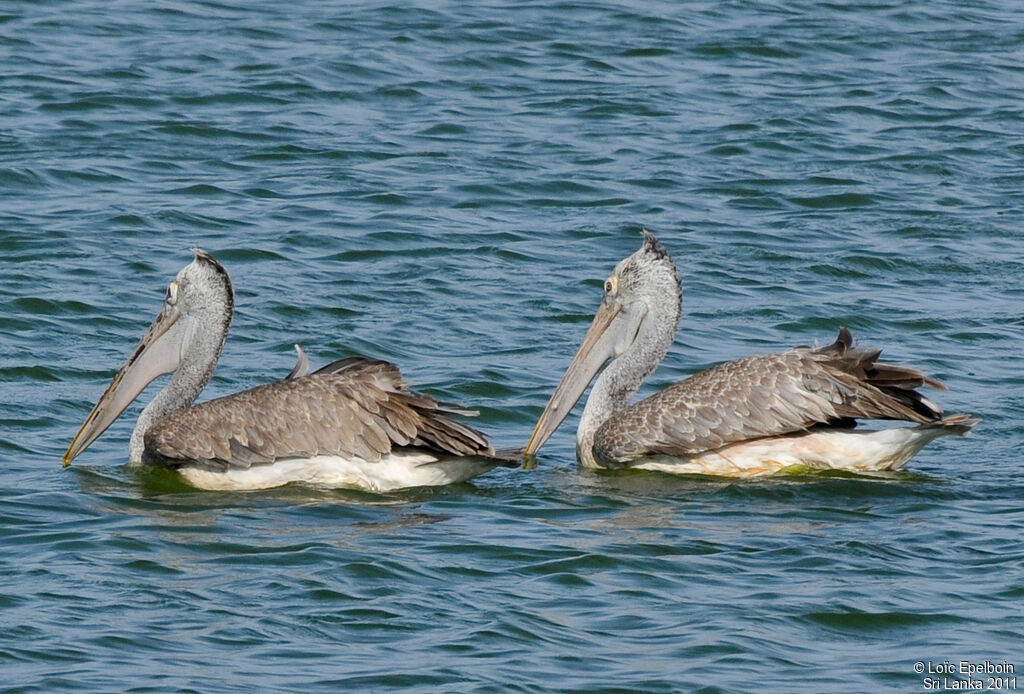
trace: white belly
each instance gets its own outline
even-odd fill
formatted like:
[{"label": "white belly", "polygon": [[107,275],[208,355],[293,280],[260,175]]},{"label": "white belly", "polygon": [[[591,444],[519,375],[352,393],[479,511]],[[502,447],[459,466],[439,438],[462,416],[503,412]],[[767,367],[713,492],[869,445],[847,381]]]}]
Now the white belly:
[{"label": "white belly", "polygon": [[440,458],[430,454],[414,452],[394,452],[375,462],[324,455],[307,458],[284,459],[271,464],[255,465],[247,469],[229,469],[225,471],[213,471],[196,467],[184,466],[178,469],[183,478],[197,488],[222,491],[266,489],[294,482],[299,482],[323,486],[356,488],[376,492],[383,492],[410,487],[437,486],[465,481],[494,467],[496,462],[481,458],[466,457]]},{"label": "white belly", "polygon": [[749,477],[771,474],[793,466],[860,472],[900,470],[923,446],[938,436],[953,433],[940,427],[921,426],[887,429],[878,431],[826,429],[799,435],[760,439],[735,444],[684,459],[667,456],[652,456],[630,467],[679,474],[702,474],[735,477]]}]

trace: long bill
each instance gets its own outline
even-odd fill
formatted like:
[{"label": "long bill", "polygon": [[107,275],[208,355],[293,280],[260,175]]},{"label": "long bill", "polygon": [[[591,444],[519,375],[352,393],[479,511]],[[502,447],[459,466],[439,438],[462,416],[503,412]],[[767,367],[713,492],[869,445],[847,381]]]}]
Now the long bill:
[{"label": "long bill", "polygon": [[178,322],[181,315],[177,309],[166,304],[132,354],[116,375],[93,409],[72,441],[63,458],[63,465],[67,466],[111,425],[149,384],[159,376],[176,370],[180,364],[182,347],[184,339],[184,322]]},{"label": "long bill", "polygon": [[615,355],[617,331],[611,328],[622,309],[620,304],[605,301],[601,305],[580,347],[542,413],[524,453],[527,457],[535,455],[569,414],[588,386],[605,363]]}]

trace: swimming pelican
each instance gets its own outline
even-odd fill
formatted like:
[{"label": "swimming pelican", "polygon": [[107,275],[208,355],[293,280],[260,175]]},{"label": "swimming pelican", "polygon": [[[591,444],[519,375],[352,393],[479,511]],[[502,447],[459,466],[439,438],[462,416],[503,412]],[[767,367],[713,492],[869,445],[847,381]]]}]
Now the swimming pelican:
[{"label": "swimming pelican", "polygon": [[142,411],[129,442],[130,460],[173,467],[191,484],[201,489],[234,490],[267,488],[296,481],[381,491],[464,481],[499,465],[516,465],[514,457],[494,451],[484,434],[448,416],[477,414],[408,390],[399,369],[390,363],[358,356],[344,358],[307,375],[309,362],[299,346],[296,366],[285,379],[192,406],[212,376],[227,335],[233,312],[233,289],[227,272],[210,254],[194,248],[195,259],[168,286],[162,310],[88,416],[63,458],[65,467],[101,435],[155,377],[174,372],[169,382]]},{"label": "swimming pelican", "polygon": [[[769,474],[791,466],[860,471],[898,470],[928,442],[943,435],[966,434],[980,419],[961,414],[943,418],[941,409],[914,389],[924,385],[944,389],[944,385],[912,368],[878,362],[880,350],[854,349],[850,332],[843,327],[834,343],[822,348],[802,347],[727,362],[696,374],[630,406],[629,400],[665,356],[674,338],[681,312],[681,290],[677,271],[669,255],[653,234],[645,230],[642,248],[619,263],[605,282],[603,301],[579,349],[541,415],[525,453],[535,455],[563,421],[600,370],[578,424],[576,458],[586,468],[628,468],[741,477]],[[854,430],[856,419],[910,420],[918,425],[873,431]]]}]

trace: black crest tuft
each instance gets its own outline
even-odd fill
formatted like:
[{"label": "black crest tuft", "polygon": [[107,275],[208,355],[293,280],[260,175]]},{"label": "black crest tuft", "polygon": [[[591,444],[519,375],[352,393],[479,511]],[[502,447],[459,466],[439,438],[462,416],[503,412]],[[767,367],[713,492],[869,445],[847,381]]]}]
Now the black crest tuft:
[{"label": "black crest tuft", "polygon": [[652,232],[644,228],[642,231],[644,239],[643,244],[643,249],[649,253],[652,253],[657,259],[667,259],[671,262],[668,252]]}]

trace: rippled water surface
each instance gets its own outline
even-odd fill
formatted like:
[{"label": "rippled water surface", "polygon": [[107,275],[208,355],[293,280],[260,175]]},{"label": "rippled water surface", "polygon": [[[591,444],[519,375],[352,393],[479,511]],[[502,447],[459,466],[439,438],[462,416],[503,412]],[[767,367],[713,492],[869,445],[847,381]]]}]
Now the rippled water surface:
[{"label": "rippled water surface", "polygon": [[[1017,2],[312,3],[0,2],[0,382],[0,452],[0,691],[740,692],[925,691],[915,661],[1009,661],[1024,675],[1024,402],[1020,347],[1024,334],[1024,8]],[[479,424],[502,446],[521,446],[589,323],[608,269],[638,246],[642,225],[656,231],[681,267],[686,303],[681,335],[644,393],[708,365],[745,354],[832,339],[838,326],[949,383],[943,406],[984,418],[972,437],[932,443],[904,472],[887,476],[793,475],[749,482],[577,471],[573,455],[573,416],[545,448],[538,470],[497,470],[466,485],[382,495],[296,486],[254,493],[197,493],[173,477],[125,465],[135,407],[66,471],[59,460],[71,437],[159,307],[165,287],[196,245],[215,253],[235,278],[237,317],[207,399],[285,375],[300,341],[317,365],[355,352],[394,361],[420,389],[481,409]]]}]

